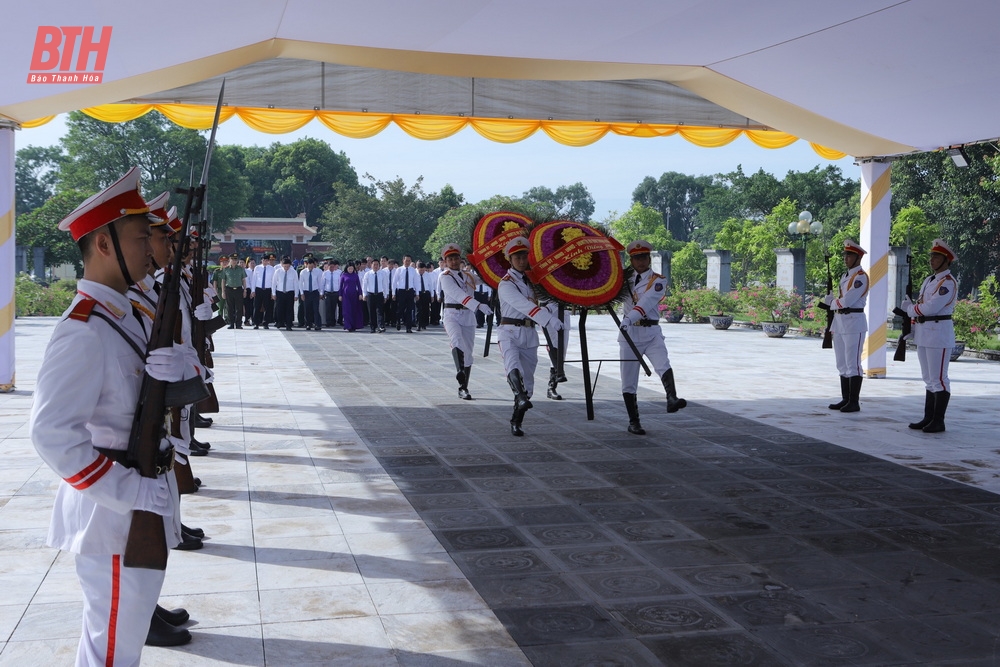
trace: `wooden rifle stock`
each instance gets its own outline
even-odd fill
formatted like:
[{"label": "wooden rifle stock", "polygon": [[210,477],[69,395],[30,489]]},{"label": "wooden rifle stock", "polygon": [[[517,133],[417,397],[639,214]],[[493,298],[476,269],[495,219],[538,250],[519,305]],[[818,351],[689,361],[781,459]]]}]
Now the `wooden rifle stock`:
[{"label": "wooden rifle stock", "polygon": [[[893,308],[893,313],[902,318],[901,333],[898,341],[896,350],[893,357],[894,361],[905,362],[906,358],[906,342],[912,332],[912,321],[908,313],[899,307]],[[913,287],[912,282],[911,265],[912,257],[908,252],[907,259],[908,279],[905,292],[908,299],[912,300],[912,295]]]}]

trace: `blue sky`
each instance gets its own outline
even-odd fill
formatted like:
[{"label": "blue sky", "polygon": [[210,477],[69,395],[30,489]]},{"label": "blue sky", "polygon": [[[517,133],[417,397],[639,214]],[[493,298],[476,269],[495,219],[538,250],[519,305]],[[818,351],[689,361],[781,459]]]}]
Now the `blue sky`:
[{"label": "blue sky", "polygon": [[[317,121],[294,133],[275,135],[255,132],[235,117],[219,127],[218,141],[223,144],[260,145],[291,142],[304,137],[320,138],[347,155],[360,177],[367,173],[382,181],[400,177],[410,186],[422,174],[424,191],[430,193],[449,183],[472,204],[497,194],[518,196],[534,186],[558,187],[582,181],[596,201],[594,219],[603,220],[612,211],[625,212],[631,204],[631,193],[645,176],[659,177],[666,170],[699,175],[733,171],[740,163],[747,174],[761,168],[781,178],[790,170],[803,171],[832,163],[816,154],[805,140],[776,151],[760,148],[743,137],[724,147],[711,149],[694,146],[679,136],[643,139],[610,135],[587,147],[569,147],[558,144],[540,132],[517,144],[501,144],[485,139],[469,127],[448,139],[433,141],[413,139],[393,124],[371,139],[350,139],[334,133]],[[17,132],[16,147],[56,144],[65,131],[63,115],[45,126]],[[858,179],[860,172],[850,157],[834,162],[850,178]]]}]

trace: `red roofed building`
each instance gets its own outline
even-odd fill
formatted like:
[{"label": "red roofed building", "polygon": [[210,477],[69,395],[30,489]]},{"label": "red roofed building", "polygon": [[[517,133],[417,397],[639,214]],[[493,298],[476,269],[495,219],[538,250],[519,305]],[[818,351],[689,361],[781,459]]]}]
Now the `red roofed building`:
[{"label": "red roofed building", "polygon": [[257,260],[265,253],[273,253],[279,258],[285,255],[298,260],[311,251],[310,242],[318,232],[317,228],[308,226],[305,217],[297,218],[242,218],[235,220],[229,230],[222,232],[213,232],[215,246],[211,254],[213,258],[235,252],[242,258],[250,256]]}]

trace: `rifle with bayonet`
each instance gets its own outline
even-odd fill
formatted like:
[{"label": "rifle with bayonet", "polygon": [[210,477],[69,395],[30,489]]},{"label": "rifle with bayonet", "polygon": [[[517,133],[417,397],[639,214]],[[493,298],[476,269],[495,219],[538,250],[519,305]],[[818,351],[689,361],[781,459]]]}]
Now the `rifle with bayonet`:
[{"label": "rifle with bayonet", "polygon": [[[827,310],[827,322],[823,337],[822,349],[832,349],[833,345],[832,338],[832,328],[835,315],[834,311],[831,306],[822,301],[817,304],[821,309]],[[826,283],[827,294],[832,294],[833,286],[832,274],[830,266],[831,255],[827,251],[824,255],[826,264],[827,274],[827,285]]]},{"label": "rifle with bayonet", "polygon": [[[195,383],[166,383],[144,374],[130,436],[127,456],[142,476],[153,478],[172,464],[173,452],[166,452],[170,460],[165,460],[159,446],[168,430],[169,408],[200,400],[204,394],[204,384],[199,375],[194,377]],[[181,244],[170,266],[165,268],[164,279],[151,332],[149,349],[159,349],[173,344],[180,311],[180,282],[191,216],[199,211],[203,201],[224,92],[224,83],[219,98],[200,183],[197,187],[188,188],[182,221]],[[164,570],[167,562],[167,550],[164,517],[149,511],[133,510],[123,561],[124,566]]]},{"label": "rifle with bayonet", "polygon": [[[225,322],[217,310],[214,318],[207,322],[194,317],[193,312],[204,300],[204,293],[209,283],[207,269],[211,241],[209,237],[208,218],[203,212],[197,226],[197,249],[193,256],[191,296],[192,305],[192,341],[200,363],[206,368],[213,368],[210,350],[211,334],[225,326]],[[208,383],[209,396],[195,406],[199,414],[217,413],[219,409],[217,397],[212,383]],[[211,306],[216,309],[214,301]]]},{"label": "rifle with bayonet", "polygon": [[[893,357],[894,361],[905,362],[906,352],[906,342],[911,335],[912,325],[912,321],[909,314],[898,306],[893,309],[893,313],[902,318],[902,323],[901,334],[898,341],[896,350]],[[913,285],[912,280],[912,256],[908,247],[906,259],[908,278],[905,292],[907,299],[912,300]]]}]

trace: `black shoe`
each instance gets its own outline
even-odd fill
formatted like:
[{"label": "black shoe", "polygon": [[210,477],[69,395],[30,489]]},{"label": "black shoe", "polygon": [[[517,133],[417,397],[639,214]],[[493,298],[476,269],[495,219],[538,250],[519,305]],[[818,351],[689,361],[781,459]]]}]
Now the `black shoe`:
[{"label": "black shoe", "polygon": [[266,322],[263,326],[264,329],[269,329],[269,326]]},{"label": "black shoe", "polygon": [[686,400],[677,396],[672,367],[661,376],[661,381],[665,390],[667,402],[667,413],[673,413],[687,406]]},{"label": "black shoe", "polygon": [[181,608],[173,610],[168,610],[158,604],[155,609],[154,614],[171,626],[177,627],[187,622],[190,618],[189,614],[185,609]]},{"label": "black shoe", "polygon": [[236,329],[241,330],[243,329],[243,325],[238,325],[237,324]]},{"label": "black shoe", "polygon": [[293,328],[291,326],[287,326],[289,327],[286,327],[286,331],[293,331]]},{"label": "black shoe", "polygon": [[465,400],[473,400],[471,394],[467,389],[463,387],[459,387],[458,391],[458,395],[460,399]]},{"label": "black shoe", "polygon": [[182,531],[196,538],[201,539],[205,537],[205,533],[203,529],[199,528],[193,528],[182,524]]},{"label": "black shoe", "polygon": [[950,392],[943,391],[933,393],[934,401],[934,406],[932,418],[930,422],[921,429],[925,433],[936,433],[946,431],[944,418],[950,398]]},{"label": "black shoe", "polygon": [[173,549],[184,551],[199,550],[203,548],[203,544],[202,540],[188,535],[184,535],[182,531],[182,541]]},{"label": "black shoe", "polygon": [[227,329],[234,329],[235,327],[235,325],[231,324],[229,325],[228,325]]},{"label": "black shoe", "polygon": [[199,488],[202,486],[202,481],[199,477],[194,477],[193,480],[196,487]]},{"label": "black shoe", "polygon": [[641,435],[645,435],[645,431],[640,422],[637,401],[637,395],[633,393],[623,393],[623,398],[626,405],[629,421],[628,432],[632,434]]},{"label": "black shoe", "polygon": [[860,411],[859,396],[863,380],[863,376],[852,376],[848,378],[849,390],[849,400],[840,410],[841,412],[848,413]]},{"label": "black shoe", "polygon": [[170,647],[180,646],[189,643],[192,639],[192,635],[187,629],[174,627],[161,618],[154,612],[151,619],[150,625],[145,643],[147,646]]},{"label": "black shoe", "polygon": [[256,323],[253,327],[254,330],[258,330],[259,329],[259,325],[256,325]]},{"label": "black shoe", "polygon": [[520,426],[516,421],[512,420],[510,423],[511,434],[516,437],[520,437],[524,436],[524,433]]},{"label": "black shoe", "polygon": [[195,426],[198,428],[207,428],[211,427],[214,422],[213,418],[209,417],[205,417],[198,415],[195,421]]},{"label": "black shoe", "polygon": [[190,453],[189,455],[193,457],[202,457],[208,455],[208,450],[200,446],[196,441],[192,441],[189,445]]}]

